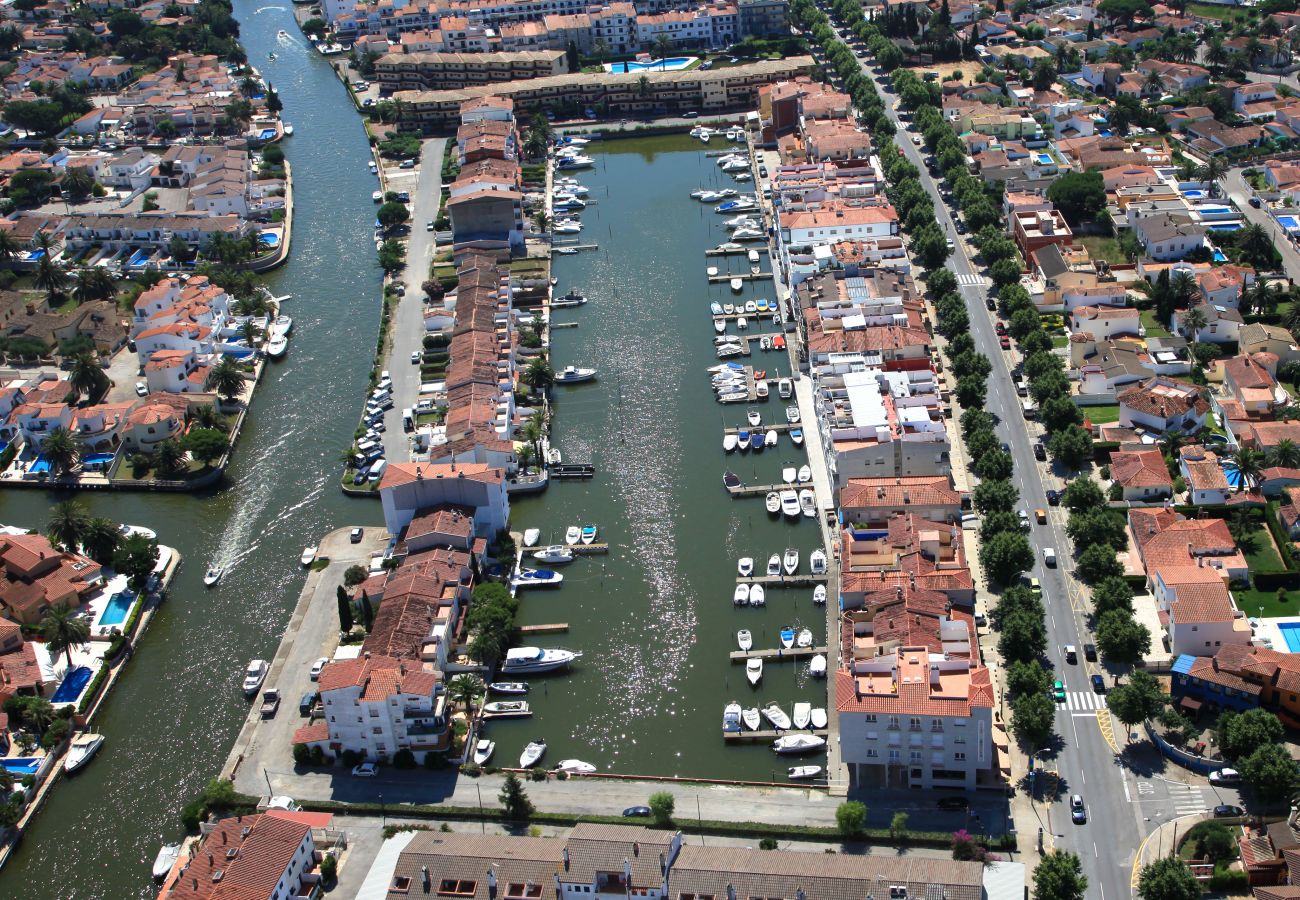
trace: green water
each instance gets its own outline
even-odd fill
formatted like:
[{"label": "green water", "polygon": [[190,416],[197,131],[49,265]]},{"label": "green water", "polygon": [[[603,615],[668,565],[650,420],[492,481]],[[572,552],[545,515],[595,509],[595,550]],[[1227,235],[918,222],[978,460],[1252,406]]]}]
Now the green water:
[{"label": "green water", "polygon": [[[379,276],[370,235],[373,184],[364,131],[328,64],[297,39],[277,41],[277,29],[297,33],[288,5],[261,8],[235,0],[249,58],[279,90],[296,133],[283,145],[294,170],[296,216],[291,260],[267,279],[275,294],[293,294],[284,311],[296,320],[287,358],[267,370],[224,485],[207,496],[86,493],[80,496],[94,514],[155,528],[163,542],[179,548],[185,561],[170,594],[96,725],[108,738],[96,761],[75,778],[59,784],[14,856],[0,873],[0,898],[101,898],[152,897],[149,868],[161,842],[180,838],[179,808],[220,769],[247,711],[238,683],[248,659],[273,655],[305,578],[298,557],[303,546],[333,527],[382,522],[379,503],[345,499],[337,489],[337,458],[348,443],[364,393],[378,319]],[[0,491],[0,523],[43,527],[49,504],[64,497],[47,492]],[[213,560],[228,570],[215,590],[202,588],[202,573]]]},{"label": "green water", "polygon": [[[825,707],[824,684],[807,676],[806,662],[769,663],[758,689],[750,688],[742,665],[728,661],[739,628],[752,630],[755,648],[775,647],[782,625],[808,626],[824,644],[824,611],[811,603],[812,588],[768,589],[766,608],[735,608],[732,601],[738,558],[751,555],[760,574],[770,554],[795,546],[805,573],[819,534],[811,518],[789,524],[765,512],[763,497],[733,500],[723,491],[721,475],[728,467],[750,483],[777,483],[783,464],[803,465],[806,455],[783,435],[777,448],[754,454],[723,454],[722,427],[744,424],[746,405],[717,405],[705,369],[716,364],[709,302],[774,295],[772,282],[755,282],[739,295],[707,283],[706,266],[749,271],[744,257],[706,259],[702,252],[726,239],[725,216],[688,196],[697,187],[719,188],[733,185],[696,141],[675,137],[591,143],[597,167],[574,174],[591,189],[581,242],[599,244],[599,251],[555,258],[559,292],[573,288],[589,296],[587,306],[557,311],[557,321],[578,321],[579,328],[553,330],[554,365],[597,365],[597,383],[557,389],[554,440],[568,462],[594,461],[599,473],[592,482],[556,483],[542,496],[517,502],[511,507],[515,530],[538,526],[543,542],[562,542],[567,525],[596,524],[611,553],[577,560],[564,568],[561,588],[525,592],[521,605],[521,624],[568,622],[568,634],[539,636],[536,643],[584,651],[571,674],[533,680],[533,719],[492,722],[488,734],[499,743],[497,764],[509,764],[532,737],[548,739],[547,762],[576,757],[617,773],[768,779],[789,764],[764,745],[723,746],[722,707],[732,698],[749,707],[774,698],[789,712],[795,699]],[[788,375],[786,354],[758,351],[755,340],[754,366]],[[784,404],[774,395],[759,405],[764,422],[784,422]]]}]

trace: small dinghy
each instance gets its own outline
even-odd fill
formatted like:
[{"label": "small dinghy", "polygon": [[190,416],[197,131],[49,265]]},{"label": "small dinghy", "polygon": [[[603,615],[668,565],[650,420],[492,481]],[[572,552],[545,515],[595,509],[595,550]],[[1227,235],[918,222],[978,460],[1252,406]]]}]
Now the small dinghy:
[{"label": "small dinghy", "polygon": [[814,779],[820,776],[822,772],[822,767],[815,765],[807,765],[805,766],[796,766],[788,768],[787,775],[790,780],[809,780]]}]

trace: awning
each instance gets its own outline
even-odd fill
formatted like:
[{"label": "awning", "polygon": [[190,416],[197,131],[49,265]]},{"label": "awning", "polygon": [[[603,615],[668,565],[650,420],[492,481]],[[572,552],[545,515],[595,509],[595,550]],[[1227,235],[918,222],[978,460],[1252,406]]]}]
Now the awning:
[{"label": "awning", "polygon": [[1184,696],[1180,701],[1179,705],[1183,708],[1193,712],[1200,710],[1202,706],[1202,702],[1190,697]]}]

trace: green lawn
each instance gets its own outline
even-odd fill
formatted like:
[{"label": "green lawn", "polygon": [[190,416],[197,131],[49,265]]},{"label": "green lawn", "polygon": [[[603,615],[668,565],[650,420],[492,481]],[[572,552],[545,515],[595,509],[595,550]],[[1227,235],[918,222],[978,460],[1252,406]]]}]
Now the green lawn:
[{"label": "green lawn", "polygon": [[1093,424],[1107,424],[1117,422],[1119,418],[1119,404],[1108,404],[1106,405],[1097,405],[1081,406],[1080,409]]},{"label": "green lawn", "polygon": [[1099,236],[1086,236],[1078,239],[1086,248],[1093,259],[1102,259],[1114,265],[1122,265],[1130,262],[1120,248],[1119,241],[1115,237]]},{"label": "green lawn", "polygon": [[1154,310],[1150,309],[1143,309],[1140,314],[1142,324],[1145,328],[1147,337],[1170,337],[1171,333],[1156,318]]},{"label": "green lawn", "polygon": [[1261,521],[1255,531],[1241,548],[1252,572],[1281,572],[1285,569],[1267,525]]},{"label": "green lawn", "polygon": [[1185,9],[1185,15],[1193,15],[1225,21],[1230,19],[1239,11],[1238,7],[1206,3],[1188,2]]},{"label": "green lawn", "polygon": [[1295,601],[1295,594],[1284,594],[1288,599],[1280,601],[1276,591],[1260,591],[1253,588],[1247,589],[1233,588],[1232,593],[1240,610],[1248,616],[1279,617],[1288,617],[1300,614],[1300,604]]},{"label": "green lawn", "polygon": [[1069,346],[1069,340],[1065,335],[1059,334],[1055,334],[1051,335],[1053,347],[1056,348],[1063,348]]}]

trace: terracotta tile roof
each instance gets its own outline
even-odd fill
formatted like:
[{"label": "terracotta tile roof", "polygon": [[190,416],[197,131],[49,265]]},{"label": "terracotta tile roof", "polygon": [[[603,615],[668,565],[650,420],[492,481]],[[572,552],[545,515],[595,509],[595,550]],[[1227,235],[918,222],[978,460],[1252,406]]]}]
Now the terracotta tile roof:
[{"label": "terracotta tile roof", "polygon": [[1185,585],[1177,588],[1176,598],[1170,607],[1171,621],[1176,624],[1209,623],[1218,623],[1231,622],[1235,617],[1235,610],[1226,587],[1222,583]]},{"label": "terracotta tile roof", "polygon": [[841,506],[846,509],[889,509],[907,506],[960,506],[960,495],[951,486],[947,476],[901,476],[895,477],[851,478],[841,491]]},{"label": "terracotta tile roof", "polygon": [[219,820],[181,871],[167,896],[169,900],[250,900],[271,897],[305,840],[310,840],[310,828],[305,824],[263,815],[252,815]]},{"label": "terracotta tile roof", "polygon": [[381,490],[406,484],[422,479],[453,478],[463,478],[491,484],[500,484],[505,476],[503,470],[484,464],[477,463],[443,464],[417,463],[393,463],[388,465],[380,484]]},{"label": "terracotta tile roof", "polygon": [[1247,681],[1232,671],[1220,667],[1218,657],[1196,657],[1195,661],[1189,671],[1189,676],[1207,682],[1234,689],[1257,697],[1261,692],[1261,687],[1257,684]]},{"label": "terracotta tile roof", "polygon": [[318,683],[321,693],[353,687],[360,687],[363,691],[363,700],[383,699],[396,693],[431,695],[439,677],[436,673],[423,671],[417,663],[381,656],[372,656],[368,659],[363,657],[347,660],[335,660],[327,664],[322,671]]},{"label": "terracotta tile roof", "polygon": [[1126,487],[1161,487],[1172,488],[1172,480],[1169,475],[1163,456],[1157,449],[1130,452],[1116,452],[1111,455],[1110,467],[1113,480]]}]

